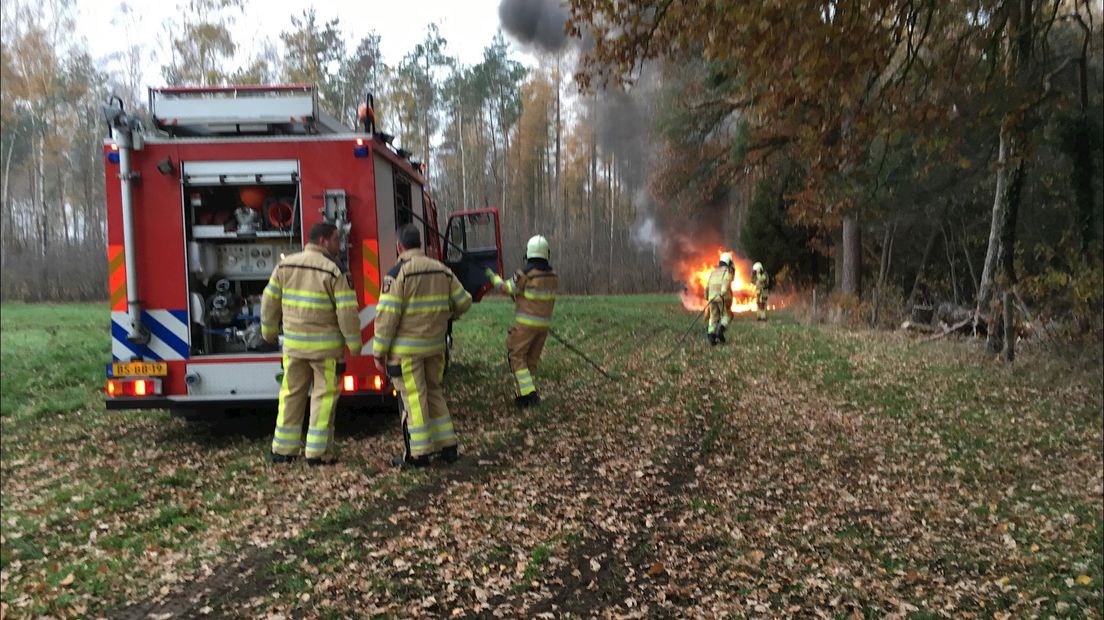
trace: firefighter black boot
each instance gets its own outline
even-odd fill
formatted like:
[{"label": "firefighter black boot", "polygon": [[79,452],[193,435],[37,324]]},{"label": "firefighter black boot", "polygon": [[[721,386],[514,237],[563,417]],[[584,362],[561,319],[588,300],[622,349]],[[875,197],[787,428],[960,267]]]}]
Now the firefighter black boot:
[{"label": "firefighter black boot", "polygon": [[395,456],[390,459],[390,463],[392,466],[404,469],[409,468],[423,468],[429,465],[429,457],[424,455],[417,457],[407,455],[405,456]]},{"label": "firefighter black boot", "polygon": [[717,343],[717,339],[716,335],[712,333],[708,333],[707,336],[708,341],[710,345],[711,346],[715,346]]},{"label": "firefighter black boot", "polygon": [[726,344],[725,333],[726,327],[722,325],[718,329],[716,339],[718,343],[722,344]]},{"label": "firefighter black boot", "polygon": [[289,463],[295,460],[297,456],[291,455],[286,455],[275,453],[271,453],[271,462],[279,464]]},{"label": "firefighter black boot", "polygon": [[442,449],[440,454],[443,461],[447,463],[455,463],[459,458],[457,446],[450,446]]}]

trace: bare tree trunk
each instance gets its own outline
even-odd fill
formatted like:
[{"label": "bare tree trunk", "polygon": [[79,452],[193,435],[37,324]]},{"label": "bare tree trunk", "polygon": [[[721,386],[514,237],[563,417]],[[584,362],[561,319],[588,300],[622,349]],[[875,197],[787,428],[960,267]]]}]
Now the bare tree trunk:
[{"label": "bare tree trunk", "polygon": [[861,295],[861,231],[857,212],[851,211],[843,218],[843,268],[841,288],[844,294],[853,295],[857,297]]},{"label": "bare tree trunk", "polygon": [[1006,116],[1001,125],[996,188],[993,203],[987,250],[982,272],[977,303],[977,312],[981,313],[986,310],[991,300],[996,269],[1001,262],[1003,249],[1000,243],[1000,235],[1007,211],[1007,201],[1009,178],[1009,169],[1012,157],[1011,119]]},{"label": "bare tree trunk", "polygon": [[[507,189],[509,178],[509,171],[507,163],[509,158],[510,148],[510,127],[506,126],[501,114],[499,114],[499,126],[503,136],[503,151],[501,161],[501,200],[500,205],[504,205],[506,201]],[[496,141],[492,140],[492,147],[497,151],[497,146]]]},{"label": "bare tree trunk", "polygon": [[458,142],[460,163],[461,189],[461,210],[467,210],[469,207],[467,185],[467,177],[465,151],[465,140],[463,128],[463,108],[459,92],[457,94],[457,110]]},{"label": "bare tree trunk", "polygon": [[[975,327],[978,315],[989,310],[998,285],[1011,288],[1015,280],[1014,257],[1017,217],[1025,173],[1026,135],[1024,128],[1026,109],[1012,109],[1004,113],[1001,120],[998,167],[988,248],[982,274],[975,316]],[[1003,43],[1005,83],[1014,90],[1022,85],[1024,70],[1031,58],[1033,43],[1033,5],[1031,0],[1013,0],[1007,4],[1008,11]],[[992,353],[999,352],[1003,345],[1002,313],[991,312],[987,335],[987,348]],[[997,277],[997,270],[1001,271],[1001,282]]]},{"label": "bare tree trunk", "polygon": [[[998,285],[1009,287],[1015,282],[1014,263],[1014,251],[1018,211],[1025,174],[1023,157],[1021,128],[1018,120],[1006,116],[1001,131],[1001,163],[998,171],[997,194],[994,203],[994,210],[985,268],[983,272],[977,312],[982,313],[989,310]],[[999,326],[1002,317],[1000,313],[992,312],[987,337],[989,351],[995,353],[1001,350],[1003,333]],[[996,275],[999,269],[1001,277],[999,282]]]},{"label": "bare tree trunk", "polygon": [[[41,134],[34,148],[35,166],[34,174],[36,211],[38,216],[40,251],[41,257],[45,259],[49,248],[48,221],[48,212],[47,199],[45,193],[45,166],[44,141]],[[45,260],[42,265],[45,267]]]},{"label": "bare tree trunk", "polygon": [[608,265],[606,269],[606,293],[613,292],[614,288],[614,176],[612,170],[614,157],[612,152],[606,162],[606,207],[609,220],[609,258]]},{"label": "bare tree trunk", "polygon": [[562,175],[561,142],[562,136],[561,101],[561,80],[560,57],[557,56],[554,74],[555,102],[555,164],[554,187],[555,196],[553,202],[553,207],[555,211],[555,233],[558,238],[563,239],[564,209]]},{"label": "bare tree trunk", "polygon": [[960,239],[960,242],[970,274],[971,280],[974,290],[974,298],[977,299],[979,291],[979,283],[977,277],[969,251],[966,240],[966,236],[965,231]]},{"label": "bare tree trunk", "polygon": [[17,136],[12,134],[10,144],[4,162],[3,176],[0,182],[0,213],[2,213],[3,228],[0,238],[0,272],[7,263],[8,254],[11,248],[11,243],[14,238],[14,219],[12,215],[12,209],[9,203],[10,173],[14,148]]},{"label": "bare tree trunk", "polygon": [[[594,249],[595,242],[594,211],[596,207],[597,188],[598,178],[596,129],[592,120],[591,124],[590,141],[589,191],[588,198],[587,225],[589,248],[587,264],[591,265],[595,263]],[[586,293],[592,293],[592,270],[586,270]]]},{"label": "bare tree trunk", "polygon": [[953,245],[945,227],[941,221],[940,226],[944,242],[945,251],[950,271],[954,304],[957,306],[959,303],[959,289],[957,281],[957,277],[955,263],[953,253]]},{"label": "bare tree trunk", "polygon": [[871,326],[877,326],[878,322],[880,305],[884,291],[884,285],[888,276],[892,253],[892,247],[895,237],[895,233],[897,226],[897,222],[886,222],[879,269],[879,273],[876,285],[872,307]]},{"label": "bare tree trunk", "polygon": [[1087,66],[1089,57],[1087,53],[1091,41],[1092,31],[1082,18],[1078,9],[1074,17],[1084,33],[1080,57],[1078,59],[1078,88],[1079,112],[1073,147],[1073,165],[1071,169],[1071,181],[1074,188],[1078,209],[1078,218],[1082,258],[1087,263],[1092,260],[1092,246],[1096,236],[1096,228],[1094,224],[1094,205],[1095,191],[1093,185],[1094,168],[1092,151],[1091,124],[1089,117],[1089,103]]},{"label": "bare tree trunk", "polygon": [[1007,289],[1003,295],[1003,312],[1004,334],[1004,347],[1003,354],[1006,362],[1013,362],[1015,357],[1015,328],[1011,294]]},{"label": "bare tree trunk", "polygon": [[0,184],[0,208],[4,209],[6,215],[8,206],[8,198],[10,183],[10,173],[14,149],[17,138],[17,135],[12,135],[7,154],[5,158],[3,175]]},{"label": "bare tree trunk", "polygon": [[939,231],[933,228],[929,235],[928,239],[925,246],[914,282],[907,301],[910,306],[914,304],[924,279],[924,275]]}]

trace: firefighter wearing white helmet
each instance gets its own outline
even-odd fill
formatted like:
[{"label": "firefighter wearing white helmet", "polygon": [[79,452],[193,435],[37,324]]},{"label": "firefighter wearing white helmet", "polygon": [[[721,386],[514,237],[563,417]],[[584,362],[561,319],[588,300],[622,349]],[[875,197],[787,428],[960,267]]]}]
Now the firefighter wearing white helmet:
[{"label": "firefighter wearing white helmet", "polygon": [[725,343],[725,331],[731,320],[731,313],[732,295],[731,286],[734,272],[732,255],[727,252],[721,254],[717,267],[710,274],[708,278],[705,293],[708,317],[707,326],[707,338],[711,346],[721,343]]},{"label": "firefighter wearing white helmet", "polygon": [[510,365],[516,385],[515,403],[520,407],[539,405],[540,401],[532,373],[536,370],[549,329],[558,288],[558,278],[550,264],[550,248],[547,239],[539,234],[529,238],[526,250],[526,265],[514,274],[510,280],[504,280],[489,268],[484,271],[496,289],[512,296],[515,301],[515,312],[514,323],[509,329],[506,340]]},{"label": "firefighter wearing white helmet", "polygon": [[769,282],[769,278],[760,262],[755,262],[752,269],[752,283],[756,289],[757,320],[766,322],[767,318],[766,314]]}]

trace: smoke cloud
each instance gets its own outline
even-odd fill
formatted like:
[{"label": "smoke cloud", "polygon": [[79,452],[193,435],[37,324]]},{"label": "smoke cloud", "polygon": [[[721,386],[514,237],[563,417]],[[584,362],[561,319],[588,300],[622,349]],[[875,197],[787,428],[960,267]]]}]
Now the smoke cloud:
[{"label": "smoke cloud", "polygon": [[559,52],[568,45],[569,40],[565,32],[565,26],[569,13],[564,3],[559,0],[502,0],[499,6],[499,18],[504,29],[519,42],[549,52]]},{"label": "smoke cloud", "polygon": [[[597,132],[596,138],[603,158],[612,158],[619,178],[630,191],[636,216],[631,232],[631,239],[640,249],[659,251],[665,271],[677,278],[685,266],[699,258],[704,247],[723,246],[724,206],[721,200],[701,199],[704,204],[686,205],[658,204],[650,184],[660,166],[660,140],[655,134],[655,106],[663,83],[662,72],[655,62],[645,62],[629,87],[599,86],[595,95],[582,97]],[[501,26],[520,44],[549,53],[565,52],[580,57],[595,43],[586,32],[582,41],[565,35],[565,25],[570,13],[562,0],[502,0],[498,8]]]}]

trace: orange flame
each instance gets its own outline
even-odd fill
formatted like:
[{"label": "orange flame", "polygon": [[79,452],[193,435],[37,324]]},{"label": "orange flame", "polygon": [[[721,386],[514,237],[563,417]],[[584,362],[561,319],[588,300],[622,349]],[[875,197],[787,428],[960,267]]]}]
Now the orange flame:
[{"label": "orange flame", "polygon": [[[720,255],[727,250],[719,247],[703,253],[698,257],[685,262],[677,268],[676,275],[687,284],[680,294],[682,304],[687,310],[700,311],[704,309],[707,301],[705,295],[709,274],[718,266]],[[750,279],[751,268],[750,261],[734,256],[734,272],[731,286],[732,296],[731,310],[734,314],[757,311],[756,290]],[[768,309],[774,309],[771,304]]]}]

